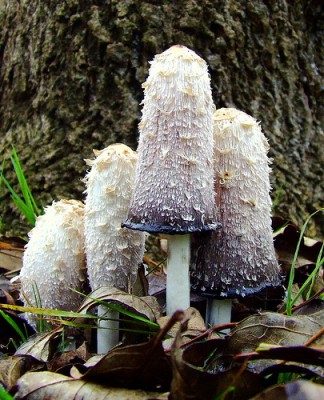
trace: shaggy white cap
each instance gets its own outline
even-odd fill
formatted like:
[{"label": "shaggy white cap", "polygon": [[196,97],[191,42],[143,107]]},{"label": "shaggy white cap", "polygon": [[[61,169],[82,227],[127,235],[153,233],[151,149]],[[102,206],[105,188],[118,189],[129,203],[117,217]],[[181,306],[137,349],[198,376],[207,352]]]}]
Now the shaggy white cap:
[{"label": "shaggy white cap", "polygon": [[222,232],[218,235],[211,234],[209,237],[197,238],[193,249],[192,268],[192,283],[194,290],[202,294],[220,297],[236,297],[256,293],[268,286],[280,286],[279,271],[273,244],[271,221],[270,174],[269,160],[267,156],[269,145],[261,130],[259,123],[252,117],[238,110],[222,108],[216,111],[214,116],[215,154],[216,188],[216,201],[218,208],[217,216],[222,225]]},{"label": "shaggy white cap", "polygon": [[125,145],[121,144],[113,144],[100,151],[95,151],[96,159],[87,161],[91,168],[85,179],[87,187],[86,191],[87,195],[85,205],[85,243],[87,262],[87,267],[90,284],[93,290],[103,286],[112,285],[126,291],[130,291],[137,276],[138,265],[142,262],[144,250],[144,234],[140,232],[134,232],[121,227],[121,222],[125,219],[134,187],[135,171],[137,156],[135,152]]},{"label": "shaggy white cap", "polygon": [[149,232],[182,233],[216,229],[215,206],[213,195],[213,117],[214,107],[211,93],[210,80],[205,61],[186,47],[177,45],[156,56],[151,63],[148,79],[143,85],[145,91],[141,121],[139,125],[140,135],[138,150],[138,162],[135,189],[127,219],[124,226]]},{"label": "shaggy white cap", "polygon": [[[34,292],[38,290],[42,308],[76,311],[82,300],[82,296],[74,292],[70,288],[81,291],[85,278],[84,233],[84,206],[81,202],[73,200],[61,200],[52,204],[45,209],[45,214],[37,218],[35,227],[29,232],[29,241],[25,248],[23,259],[23,265],[20,273],[21,287],[21,297],[25,305],[39,306],[36,301]],[[34,323],[36,319],[28,315],[29,322]]]}]

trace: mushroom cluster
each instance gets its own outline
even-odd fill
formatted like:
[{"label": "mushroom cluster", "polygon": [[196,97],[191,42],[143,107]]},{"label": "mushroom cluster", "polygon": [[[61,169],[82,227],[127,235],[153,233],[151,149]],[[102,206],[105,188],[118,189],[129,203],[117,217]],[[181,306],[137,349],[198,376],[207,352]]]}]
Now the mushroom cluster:
[{"label": "mushroom cluster", "polygon": [[[268,144],[256,120],[243,112],[233,109],[221,109],[215,112],[206,62],[195,53],[184,46],[176,45],[157,55],[151,63],[148,78],[143,85],[144,95],[138,150],[138,155],[124,144],[113,144],[100,151],[95,151],[95,160],[87,160],[90,169],[86,176],[86,205],[76,201],[60,201],[47,208],[44,216],[40,217],[31,233],[24,257],[23,267],[20,275],[24,296],[33,306],[34,282],[39,292],[43,307],[75,310],[81,298],[68,287],[80,290],[84,277],[84,260],[86,256],[89,281],[93,290],[106,286],[114,286],[125,291],[131,292],[144,251],[144,232],[168,234],[167,314],[190,307],[190,274],[192,290],[211,299],[225,299],[255,294],[267,287],[280,285],[279,271],[272,240]],[[116,337],[103,344],[103,352],[116,341]],[[209,304],[211,309],[218,308],[215,302]],[[211,323],[218,322],[212,316]]]}]

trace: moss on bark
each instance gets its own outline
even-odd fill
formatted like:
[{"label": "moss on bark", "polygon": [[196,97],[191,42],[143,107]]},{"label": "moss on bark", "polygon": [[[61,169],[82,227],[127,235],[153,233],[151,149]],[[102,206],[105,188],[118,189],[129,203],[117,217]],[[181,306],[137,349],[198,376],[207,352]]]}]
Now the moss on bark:
[{"label": "moss on bark", "polygon": [[[84,187],[81,181],[86,169],[83,159],[91,157],[92,148],[101,148],[113,142],[122,142],[136,149],[137,125],[140,117],[141,85],[147,74],[149,61],[157,53],[176,43],[188,46],[201,55],[209,64],[216,107],[236,107],[259,119],[270,142],[273,161],[273,176],[274,196],[281,187],[283,191],[275,212],[287,216],[300,225],[308,214],[321,206],[323,190],[323,134],[321,126],[323,109],[320,69],[323,65],[323,14],[319,0],[291,2],[282,0],[248,0],[244,2],[238,0],[160,1],[115,0],[19,1],[8,1],[0,1],[0,64],[0,148],[2,157],[10,151],[11,143],[16,146],[34,192],[46,203],[61,197],[82,199]],[[1,211],[7,232],[21,230],[16,214],[12,212],[8,194],[1,194]],[[323,234],[323,220],[319,215],[311,227],[310,234]],[[5,175],[13,179],[9,170]]]}]

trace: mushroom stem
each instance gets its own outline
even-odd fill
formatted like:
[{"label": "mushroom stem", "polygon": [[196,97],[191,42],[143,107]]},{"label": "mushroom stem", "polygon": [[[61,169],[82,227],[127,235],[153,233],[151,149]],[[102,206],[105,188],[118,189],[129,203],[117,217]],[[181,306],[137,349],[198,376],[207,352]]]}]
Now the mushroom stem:
[{"label": "mushroom stem", "polygon": [[[103,305],[98,305],[98,312],[99,322],[98,320],[99,328],[97,331],[97,351],[99,355],[105,353],[118,344],[119,338],[119,320],[118,322],[119,315],[118,311],[111,310]],[[100,317],[104,317],[106,319],[100,319]]]},{"label": "mushroom stem", "polygon": [[190,305],[190,284],[189,273],[190,251],[190,235],[168,235],[168,252],[167,275],[166,306],[167,315],[172,315],[176,310],[183,309],[187,309]]},{"label": "mushroom stem", "polygon": [[231,322],[231,318],[232,300],[230,299],[225,299],[221,300],[215,299],[207,299],[206,318],[206,324],[211,326],[225,324]]}]

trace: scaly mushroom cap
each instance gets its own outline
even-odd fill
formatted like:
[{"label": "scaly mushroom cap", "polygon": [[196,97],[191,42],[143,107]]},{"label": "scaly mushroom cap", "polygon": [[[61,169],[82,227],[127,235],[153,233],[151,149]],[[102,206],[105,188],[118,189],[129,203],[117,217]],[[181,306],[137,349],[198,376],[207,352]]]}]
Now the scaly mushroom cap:
[{"label": "scaly mushroom cap", "polygon": [[134,229],[150,232],[162,232],[172,234],[182,234],[197,231],[214,230],[218,228],[215,217],[215,205],[213,195],[213,117],[214,107],[211,94],[210,81],[205,61],[192,51],[183,46],[176,45],[161,54],[157,55],[151,63],[148,79],[143,85],[145,91],[141,121],[139,125],[140,133],[138,152],[138,161],[135,188],[127,218],[123,226]]},{"label": "scaly mushroom cap", "polygon": [[96,158],[92,161],[86,160],[91,168],[85,179],[87,187],[86,191],[87,195],[85,203],[85,243],[87,262],[87,267],[90,284],[93,290],[106,285],[113,285],[125,291],[130,290],[137,276],[138,265],[142,262],[144,250],[144,233],[131,231],[121,227],[121,223],[125,219],[134,187],[135,171],[137,156],[135,152],[123,144],[113,144],[100,151],[95,151]]},{"label": "scaly mushroom cap", "polygon": [[216,111],[214,115],[216,188],[216,203],[218,207],[218,219],[222,225],[222,232],[218,234],[211,233],[200,237],[196,235],[193,240],[191,267],[191,281],[193,290],[203,295],[221,298],[238,297],[256,293],[267,287],[280,285],[279,269],[274,250],[271,223],[271,201],[269,193],[271,188],[269,177],[270,169],[267,154],[269,146],[256,120],[243,112],[230,108],[223,108]]},{"label": "scaly mushroom cap", "polygon": [[[70,289],[71,287],[81,292],[85,277],[84,234],[84,206],[81,202],[74,200],[61,200],[52,204],[45,209],[45,214],[37,218],[35,227],[29,232],[29,240],[23,256],[23,265],[20,273],[21,287],[21,297],[25,305],[39,306],[34,295],[38,292],[42,307],[45,308],[75,311],[82,302],[82,297]],[[37,321],[33,316],[27,314],[27,318],[33,324]]]}]

